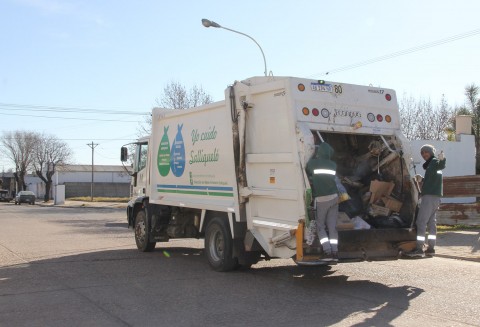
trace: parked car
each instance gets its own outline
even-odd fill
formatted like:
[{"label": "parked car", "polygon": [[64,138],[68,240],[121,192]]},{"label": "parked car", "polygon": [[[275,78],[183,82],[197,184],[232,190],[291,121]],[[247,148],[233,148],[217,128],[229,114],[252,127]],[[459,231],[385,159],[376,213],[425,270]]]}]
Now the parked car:
[{"label": "parked car", "polygon": [[11,195],[10,197],[10,192],[7,190],[0,190],[0,202],[10,202],[12,199]]},{"label": "parked car", "polygon": [[34,193],[30,191],[20,191],[15,198],[15,204],[28,203],[34,205],[35,203],[36,197]]}]

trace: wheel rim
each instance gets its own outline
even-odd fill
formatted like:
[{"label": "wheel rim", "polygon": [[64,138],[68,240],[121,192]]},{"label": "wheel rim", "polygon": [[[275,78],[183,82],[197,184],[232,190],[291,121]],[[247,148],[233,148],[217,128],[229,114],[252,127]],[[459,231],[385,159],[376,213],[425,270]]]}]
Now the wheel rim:
[{"label": "wheel rim", "polygon": [[212,234],[209,243],[209,251],[210,255],[213,260],[218,261],[222,260],[224,256],[224,250],[225,244],[223,236],[220,230],[216,229],[212,232]]},{"label": "wheel rim", "polygon": [[135,233],[137,241],[142,244],[145,242],[146,233],[146,229],[145,222],[142,220],[136,224]]}]

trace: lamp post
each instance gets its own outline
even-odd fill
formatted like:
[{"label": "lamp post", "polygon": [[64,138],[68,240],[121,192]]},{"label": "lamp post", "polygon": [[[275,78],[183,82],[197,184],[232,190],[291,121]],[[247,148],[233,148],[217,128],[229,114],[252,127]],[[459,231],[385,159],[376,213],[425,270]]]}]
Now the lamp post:
[{"label": "lamp post", "polygon": [[265,72],[264,70],[264,75],[267,76],[267,66],[265,56],[263,50],[257,41],[252,37],[244,33],[231,29],[224,27],[217,23],[213,21],[211,21],[207,19],[202,19],[202,24],[203,26],[208,28],[209,27],[221,28],[235,33],[243,35],[251,39],[259,48],[262,54],[264,62],[264,66]]}]

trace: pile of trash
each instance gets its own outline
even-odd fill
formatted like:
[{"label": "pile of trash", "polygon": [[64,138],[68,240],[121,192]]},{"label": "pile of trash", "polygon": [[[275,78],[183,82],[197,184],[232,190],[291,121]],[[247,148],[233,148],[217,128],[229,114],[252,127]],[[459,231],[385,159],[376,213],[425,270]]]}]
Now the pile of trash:
[{"label": "pile of trash", "polygon": [[[394,182],[388,182],[376,180],[372,180],[367,191],[362,193],[361,190],[365,185],[352,181],[346,177],[341,180],[337,179],[337,186],[340,194],[339,203],[339,217],[337,223],[338,230],[353,229],[390,228],[396,228],[405,227],[406,223],[402,219],[399,214],[403,204],[402,202],[392,196],[392,192],[395,186]],[[354,191],[348,192],[347,188]],[[358,195],[360,191],[361,196]]]}]

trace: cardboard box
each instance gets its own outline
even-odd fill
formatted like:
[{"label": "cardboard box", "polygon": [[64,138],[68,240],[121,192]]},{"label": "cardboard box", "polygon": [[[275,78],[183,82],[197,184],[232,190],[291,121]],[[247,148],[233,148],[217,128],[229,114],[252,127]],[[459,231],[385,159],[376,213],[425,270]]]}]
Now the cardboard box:
[{"label": "cardboard box", "polygon": [[392,211],[388,208],[373,204],[371,204],[371,213],[374,217],[379,216],[389,216],[391,212]]},{"label": "cardboard box", "polygon": [[354,224],[347,214],[343,212],[339,212],[339,214],[337,220],[337,230],[349,230],[354,229]]},{"label": "cardboard box", "polygon": [[393,189],[395,185],[393,182],[383,182],[375,180],[371,182],[370,187],[370,191],[372,194],[370,200],[370,204],[375,203],[379,200],[384,196],[389,196],[393,190]]},{"label": "cardboard box", "polygon": [[399,212],[403,204],[402,202],[397,200],[390,196],[385,196],[383,197],[382,198],[382,203],[383,201],[385,207],[390,209],[391,211],[395,212]]}]

